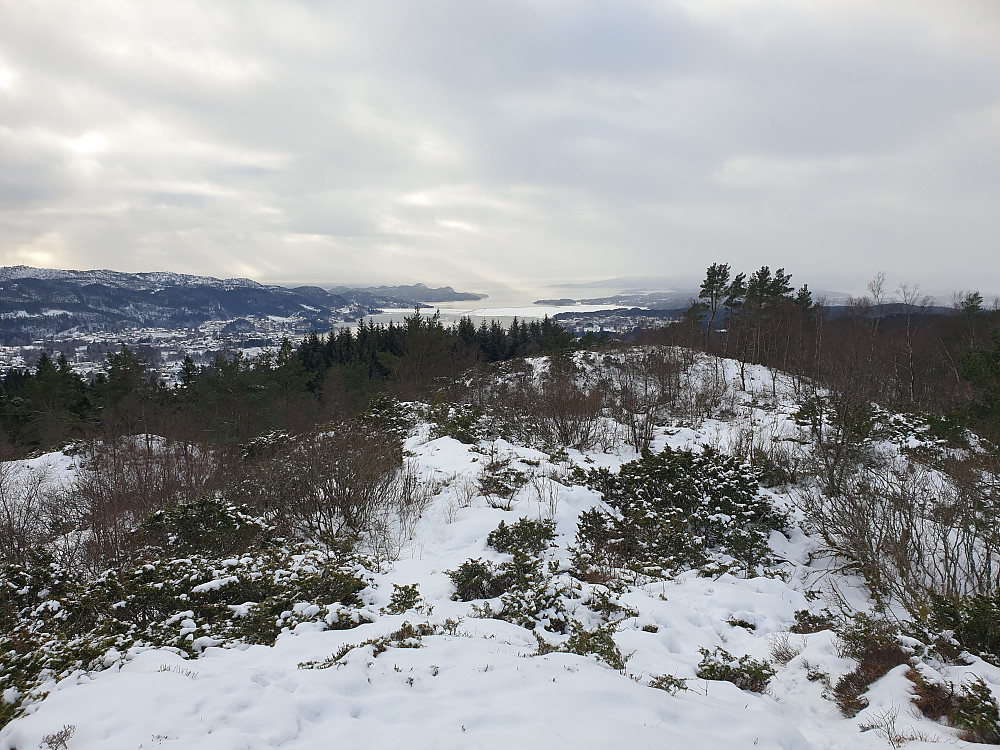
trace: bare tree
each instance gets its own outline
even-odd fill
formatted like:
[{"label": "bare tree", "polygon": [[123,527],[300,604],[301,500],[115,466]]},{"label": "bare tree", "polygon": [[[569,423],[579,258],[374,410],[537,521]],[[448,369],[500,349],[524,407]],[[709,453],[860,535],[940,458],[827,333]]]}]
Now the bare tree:
[{"label": "bare tree", "polygon": [[916,399],[916,383],[917,373],[915,353],[915,341],[918,333],[917,316],[927,311],[932,303],[932,297],[922,294],[919,285],[903,282],[898,287],[896,293],[902,305],[905,324],[902,346],[903,363],[897,362],[897,372],[901,369],[905,374],[905,378],[897,375],[897,380],[906,383],[906,394],[910,403],[914,403]]}]

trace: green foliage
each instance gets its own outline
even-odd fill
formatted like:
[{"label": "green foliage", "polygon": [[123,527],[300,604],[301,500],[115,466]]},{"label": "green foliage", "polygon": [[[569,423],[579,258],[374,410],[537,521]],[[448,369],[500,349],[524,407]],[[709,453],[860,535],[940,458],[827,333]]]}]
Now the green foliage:
[{"label": "green foliage", "polygon": [[627,659],[622,653],[613,639],[614,627],[606,625],[599,626],[592,630],[588,630],[574,622],[572,626],[572,632],[560,650],[570,653],[592,656],[616,670],[624,671]]},{"label": "green foliage", "polygon": [[857,613],[838,630],[839,652],[842,656],[858,660],[862,660],[874,650],[891,649],[899,649],[899,631],[897,626],[883,617],[872,616],[864,613]]},{"label": "green foliage", "polygon": [[510,510],[517,494],[528,482],[528,474],[511,466],[511,457],[494,457],[488,463],[484,465],[477,479],[480,493],[488,498],[488,502],[494,507],[505,510]]},{"label": "green foliage", "polygon": [[497,528],[488,535],[487,543],[499,552],[515,554],[519,552],[529,554],[539,554],[547,548],[555,537],[555,523],[551,519],[539,521],[523,518],[509,526],[502,520]]},{"label": "green foliage", "polygon": [[208,646],[235,643],[272,644],[279,633],[309,620],[336,629],[352,628],[364,621],[358,593],[368,585],[360,576],[363,560],[315,544],[276,542],[259,549],[228,553],[214,534],[192,535],[199,508],[205,512],[205,528],[217,531],[231,527],[253,530],[254,535],[266,527],[237,509],[214,501],[171,510],[158,518],[154,526],[167,539],[177,534],[181,544],[193,545],[202,538],[209,549],[206,554],[187,552],[185,557],[155,559],[137,567],[109,571],[94,580],[84,581],[46,556],[35,554],[26,566],[6,565],[0,571],[0,692],[13,687],[22,701],[47,679],[64,677],[76,670],[100,669],[108,664],[108,654],[122,653],[135,646],[170,647],[194,656]]},{"label": "green foliage", "polygon": [[392,434],[401,440],[405,439],[416,424],[416,415],[413,408],[392,397],[380,394],[373,397],[369,402],[368,409],[356,417],[360,423],[382,434]]},{"label": "green foliage", "polygon": [[471,445],[488,438],[494,430],[483,408],[472,404],[461,404],[439,403],[428,407],[423,416],[431,423],[431,439],[450,437],[462,443]]},{"label": "green foliage", "polygon": [[951,724],[962,730],[962,738],[970,742],[989,744],[1000,744],[1000,708],[990,689],[980,676],[978,676],[963,685],[961,690],[956,696],[956,705],[948,717]]},{"label": "green foliage", "polygon": [[931,595],[930,601],[931,607],[928,619],[929,630],[933,632],[952,631],[954,640],[963,648],[995,664],[1000,666],[1000,591],[989,595],[983,594],[960,600],[951,599],[937,595]]},{"label": "green foliage", "polygon": [[676,695],[678,692],[688,690],[687,684],[687,679],[665,674],[654,677],[648,683],[650,687],[656,688],[668,692],[672,695]]},{"label": "green foliage", "polygon": [[741,656],[738,660],[733,656],[718,646],[711,652],[704,648],[698,649],[703,656],[695,672],[700,679],[731,682],[742,690],[760,693],[765,692],[771,679],[777,672],[769,662],[756,660],[748,655]]},{"label": "green foliage", "polygon": [[335,653],[323,660],[317,661],[302,662],[297,665],[299,669],[325,669],[342,666],[350,653],[354,650],[368,646],[372,646],[372,657],[376,658],[390,648],[423,648],[422,639],[426,636],[447,632],[443,626],[424,623],[413,624],[407,620],[398,630],[386,636],[366,640],[357,644],[345,644]]},{"label": "green foliage", "polygon": [[497,566],[481,559],[469,560],[456,570],[447,572],[456,587],[452,599],[464,601],[500,598],[499,611],[488,603],[473,609],[476,616],[505,620],[532,630],[538,625],[557,632],[565,632],[568,622],[564,598],[570,594],[570,588],[553,574],[555,565],[549,566],[539,557],[532,557],[522,552],[514,552],[514,559]]},{"label": "green foliage", "polygon": [[581,514],[577,534],[576,565],[592,581],[596,572],[629,570],[640,575],[657,576],[705,565],[714,554],[716,560],[732,559],[749,574],[772,562],[768,540],[770,530],[785,530],[788,519],[758,495],[757,482],[751,469],[709,448],[701,452],[667,448],[659,454],[645,453],[640,459],[623,465],[617,475],[603,469],[589,471],[588,486],[601,492],[613,511],[590,510]]},{"label": "green foliage", "polygon": [[500,575],[508,587],[501,597],[501,609],[491,615],[528,629],[533,629],[538,625],[555,632],[565,632],[570,622],[564,601],[570,594],[569,588],[548,570],[543,560],[516,553],[514,560],[501,566]]},{"label": "green foliage", "polygon": [[493,599],[508,590],[510,583],[508,576],[504,573],[499,572],[491,562],[478,559],[474,559],[461,564],[457,570],[447,571],[456,589],[452,596],[455,601],[471,601],[481,599]]},{"label": "green foliage", "polygon": [[838,632],[841,656],[855,659],[858,663],[855,668],[841,677],[833,688],[832,695],[845,716],[854,716],[869,704],[864,695],[870,685],[896,667],[909,662],[910,655],[901,647],[898,628],[887,620],[858,613]]},{"label": "green foliage", "polygon": [[623,673],[629,657],[622,654],[613,638],[614,628],[609,625],[600,625],[592,630],[587,630],[578,622],[574,621],[570,623],[571,634],[563,644],[555,645],[548,642],[536,632],[535,636],[538,646],[536,655],[543,655],[554,652],[575,654],[583,656],[593,656],[598,660]]},{"label": "green foliage", "polygon": [[945,680],[929,678],[919,671],[911,668],[905,675],[912,682],[915,695],[913,702],[923,715],[935,721],[947,720],[948,724],[961,730],[961,738],[970,742],[989,744],[1000,744],[1000,709],[987,684],[978,675],[960,686]]},{"label": "green foliage", "polygon": [[824,609],[821,613],[813,613],[808,610],[798,610],[794,613],[795,621],[793,625],[789,628],[790,632],[797,634],[810,634],[820,632],[825,630],[834,629],[836,622],[829,610]]},{"label": "green foliage", "polygon": [[976,346],[969,349],[962,358],[961,371],[964,380],[974,387],[973,397],[958,416],[963,422],[972,426],[981,434],[991,440],[996,445],[1000,445],[1000,330],[994,330],[991,335],[991,347]]},{"label": "green foliage", "polygon": [[196,554],[224,556],[243,553],[272,537],[272,528],[255,516],[247,506],[237,506],[216,498],[204,497],[192,503],[177,504],[155,513],[142,524],[139,534],[147,548],[146,555],[150,557],[177,556]]},{"label": "green foliage", "polygon": [[414,610],[421,606],[421,598],[417,584],[399,586],[393,583],[393,592],[389,604],[384,607],[380,610],[382,614],[398,615],[410,610]]}]

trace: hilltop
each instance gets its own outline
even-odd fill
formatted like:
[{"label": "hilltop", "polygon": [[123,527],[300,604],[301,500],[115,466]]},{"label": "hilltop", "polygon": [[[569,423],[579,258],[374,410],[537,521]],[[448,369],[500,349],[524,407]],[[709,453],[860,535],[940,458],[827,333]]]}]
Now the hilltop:
[{"label": "hilltop", "polygon": [[[13,636],[46,643],[39,656],[8,661],[3,695],[24,712],[0,732],[0,748],[32,747],[64,737],[73,749],[177,744],[186,748],[363,746],[377,748],[664,746],[813,748],[914,747],[989,735],[1000,670],[986,641],[962,640],[962,613],[928,624],[910,611],[915,584],[933,589],[938,574],[962,575],[930,546],[918,548],[943,569],[902,558],[865,558],[843,531],[844,505],[822,483],[822,439],[812,410],[825,396],[769,369],[669,348],[649,347],[523,361],[498,368],[487,401],[461,400],[435,405],[382,400],[357,419],[301,436],[274,434],[245,447],[239,481],[221,494],[230,504],[191,500],[161,512],[142,525],[139,547],[109,538],[123,562],[82,589],[51,568],[30,574],[7,604],[25,603]],[[876,477],[916,477],[942,503],[957,484],[932,466],[979,456],[974,435],[952,443],[937,436],[929,422],[874,409],[872,428],[858,444],[858,491]],[[44,483],[76,495],[115,466],[102,456],[170,456],[180,445],[151,438],[48,454],[6,466],[9,471],[45,474]],[[870,542],[897,520],[889,497],[866,521]],[[650,410],[618,411],[623,394],[658,392]],[[914,529],[925,544],[948,541],[928,514]],[[993,541],[983,536],[948,554],[992,554]],[[61,545],[63,564],[88,551],[66,538]],[[47,664],[34,684],[10,678]],[[615,394],[607,411],[594,396],[603,388]],[[880,589],[870,568],[876,562],[884,578]]]}]

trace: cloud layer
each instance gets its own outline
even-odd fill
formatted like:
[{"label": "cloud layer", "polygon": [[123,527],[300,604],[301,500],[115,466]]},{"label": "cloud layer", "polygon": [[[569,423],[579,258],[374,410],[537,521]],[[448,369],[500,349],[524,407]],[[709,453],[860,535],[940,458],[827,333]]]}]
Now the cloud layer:
[{"label": "cloud layer", "polygon": [[0,259],[4,263],[130,270],[171,270],[278,281],[459,283],[483,286],[635,275],[699,277],[710,262],[727,261],[738,267],[785,266],[799,282],[859,289],[878,269],[936,292],[973,287],[1000,293],[1000,264],[995,258],[1000,225],[1000,8],[994,0],[813,0],[516,1],[371,2],[38,0],[0,5]]}]

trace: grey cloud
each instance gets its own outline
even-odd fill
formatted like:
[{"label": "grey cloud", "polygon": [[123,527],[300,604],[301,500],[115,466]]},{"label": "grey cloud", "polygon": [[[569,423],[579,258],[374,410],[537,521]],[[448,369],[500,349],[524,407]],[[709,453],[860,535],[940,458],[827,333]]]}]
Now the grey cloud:
[{"label": "grey cloud", "polygon": [[987,2],[884,3],[699,0],[695,2],[407,2],[335,3],[51,2],[0,7],[0,261],[172,270],[288,280],[453,282],[462,278],[508,281],[520,274],[567,280],[567,268],[581,280],[627,274],[697,274],[716,259],[746,267],[786,265],[801,283],[818,274],[856,288],[881,267],[919,281],[1000,289],[1000,269],[984,272],[981,261],[1000,229],[993,207],[1000,204],[1000,91],[1000,33]]}]

